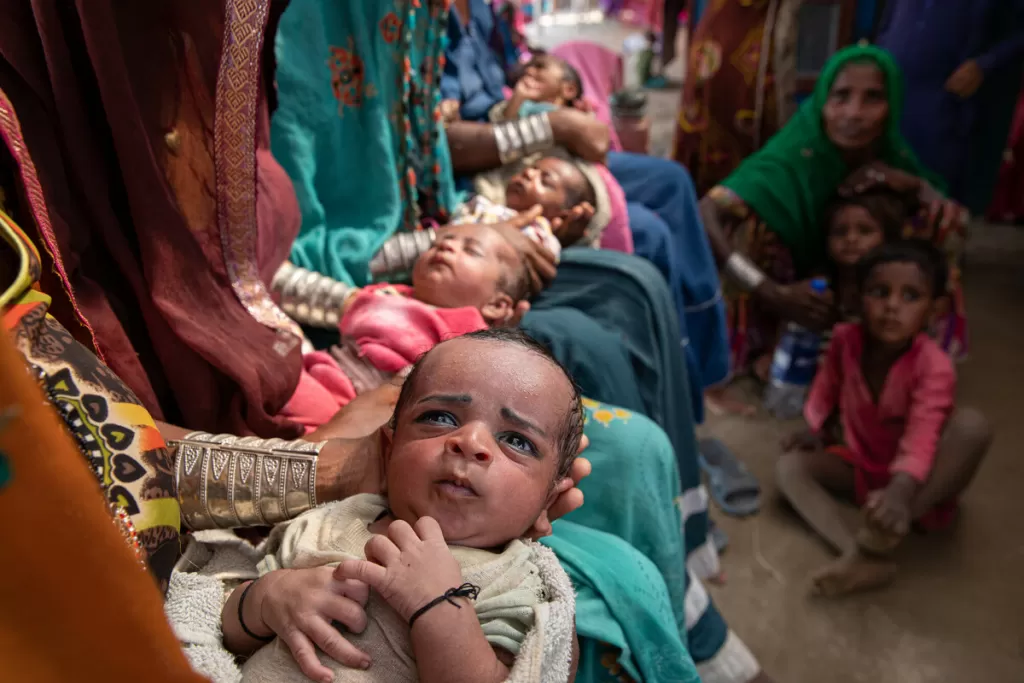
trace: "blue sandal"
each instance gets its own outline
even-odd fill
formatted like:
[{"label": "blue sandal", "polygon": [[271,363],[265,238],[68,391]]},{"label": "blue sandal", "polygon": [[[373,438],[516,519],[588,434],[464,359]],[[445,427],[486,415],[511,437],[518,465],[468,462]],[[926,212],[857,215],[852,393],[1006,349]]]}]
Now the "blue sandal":
[{"label": "blue sandal", "polygon": [[761,505],[761,491],[758,481],[725,445],[717,439],[704,439],[699,442],[699,463],[703,471],[707,474],[711,497],[725,513],[738,517],[744,517],[757,513]]}]

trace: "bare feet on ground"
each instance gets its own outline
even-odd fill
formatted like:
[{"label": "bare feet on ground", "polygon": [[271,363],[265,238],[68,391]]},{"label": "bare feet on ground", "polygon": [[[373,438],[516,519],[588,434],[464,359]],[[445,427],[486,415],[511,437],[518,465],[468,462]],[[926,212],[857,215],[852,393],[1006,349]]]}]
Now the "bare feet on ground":
[{"label": "bare feet on ground", "polygon": [[855,592],[867,590],[883,586],[891,582],[897,569],[896,564],[890,561],[872,558],[859,553],[851,553],[827,565],[812,576],[813,588],[815,593],[824,597],[833,598]]}]

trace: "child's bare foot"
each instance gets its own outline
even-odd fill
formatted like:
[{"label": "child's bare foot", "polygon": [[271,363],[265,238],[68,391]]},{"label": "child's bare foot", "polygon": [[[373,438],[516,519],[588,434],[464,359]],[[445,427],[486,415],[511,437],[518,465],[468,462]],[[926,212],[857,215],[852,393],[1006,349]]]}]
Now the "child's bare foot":
[{"label": "child's bare foot", "polygon": [[903,535],[886,531],[869,524],[864,524],[857,531],[855,536],[858,546],[867,553],[877,556],[886,556],[893,552],[903,539]]},{"label": "child's bare foot", "polygon": [[880,587],[891,582],[898,567],[893,562],[871,558],[855,552],[844,556],[821,569],[812,578],[815,593],[824,597],[833,598],[851,593]]}]

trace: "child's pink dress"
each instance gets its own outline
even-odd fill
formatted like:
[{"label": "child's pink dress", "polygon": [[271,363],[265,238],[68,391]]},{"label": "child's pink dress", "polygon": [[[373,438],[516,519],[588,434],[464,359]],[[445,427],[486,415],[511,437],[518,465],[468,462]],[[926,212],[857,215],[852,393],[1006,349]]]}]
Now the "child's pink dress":
[{"label": "child's pink dress", "polygon": [[[845,444],[828,449],[851,463],[855,469],[857,503],[862,506],[869,492],[886,486],[893,475],[902,471],[922,483],[929,477],[942,430],[953,409],[956,377],[952,359],[925,333],[917,335],[909,350],[892,365],[876,403],[860,367],[864,344],[863,329],[859,322],[836,325],[831,342],[812,384],[803,413],[811,429],[820,433],[827,419],[838,409]],[[951,500],[938,505],[916,521],[926,528],[944,527],[953,519],[957,501]]]}]

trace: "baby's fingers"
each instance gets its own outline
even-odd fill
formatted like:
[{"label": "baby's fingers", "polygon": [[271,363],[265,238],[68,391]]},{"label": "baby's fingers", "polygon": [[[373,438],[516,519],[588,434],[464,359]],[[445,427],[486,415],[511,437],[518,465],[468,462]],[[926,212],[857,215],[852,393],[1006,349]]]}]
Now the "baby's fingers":
[{"label": "baby's fingers", "polygon": [[316,619],[308,625],[307,630],[317,646],[333,659],[346,667],[360,669],[367,669],[371,662],[367,654],[358,649],[340,634],[337,628],[320,619]]},{"label": "baby's fingers", "polygon": [[334,678],[333,673],[319,661],[312,643],[308,637],[296,626],[292,626],[282,632],[279,636],[289,648],[300,669],[308,678],[325,683],[330,683]]}]

